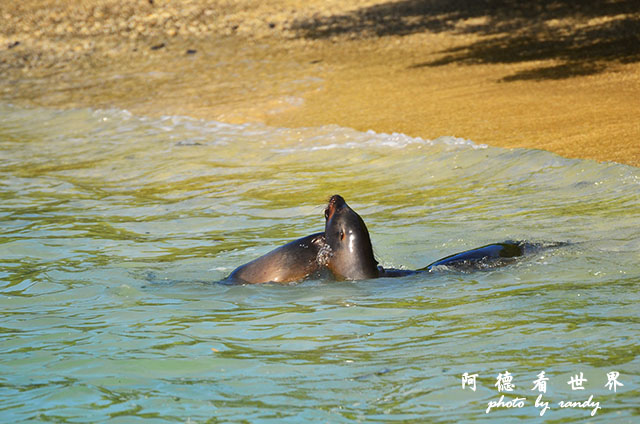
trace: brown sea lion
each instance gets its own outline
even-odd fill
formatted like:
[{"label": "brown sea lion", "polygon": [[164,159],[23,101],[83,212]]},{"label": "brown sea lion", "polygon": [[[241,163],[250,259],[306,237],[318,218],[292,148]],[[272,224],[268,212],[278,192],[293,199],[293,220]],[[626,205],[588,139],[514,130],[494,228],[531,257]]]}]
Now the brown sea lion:
[{"label": "brown sea lion", "polygon": [[227,277],[226,281],[236,283],[247,283],[251,284],[271,282],[284,283],[300,281],[319,270],[320,266],[321,250],[325,248],[324,233],[320,232],[295,240],[275,249],[268,253],[252,261],[237,268]]},{"label": "brown sea lion", "polygon": [[[337,280],[357,280],[384,277],[397,277],[440,270],[455,270],[467,272],[482,269],[489,269],[512,263],[516,258],[536,249],[536,244],[509,241],[491,244],[445,257],[423,268],[416,270],[386,269],[379,265],[375,258],[368,230],[364,221],[345,201],[340,195],[333,195],[325,209],[325,231],[307,236],[288,243],[234,270],[225,281],[233,283],[247,283],[251,284],[271,282],[284,283],[302,280],[327,268]],[[548,245],[554,247],[561,244]]]}]

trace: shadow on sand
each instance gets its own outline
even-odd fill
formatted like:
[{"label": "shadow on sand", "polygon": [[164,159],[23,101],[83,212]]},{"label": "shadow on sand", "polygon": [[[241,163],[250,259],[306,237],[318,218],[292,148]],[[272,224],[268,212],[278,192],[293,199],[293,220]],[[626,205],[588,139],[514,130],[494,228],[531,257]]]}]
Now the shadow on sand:
[{"label": "shadow on sand", "polygon": [[444,56],[437,60],[414,64],[411,68],[439,66],[454,63],[468,64],[481,63],[513,63],[533,61],[555,60],[553,66],[543,66],[508,76],[501,81],[560,79],[602,72],[612,64],[636,62],[640,60],[640,0],[532,0],[528,1],[506,0],[400,0],[360,9],[347,14],[320,17],[295,23],[294,28],[300,37],[318,39],[339,36],[369,37],[393,35],[406,35],[422,32],[448,32],[456,34],[475,34],[481,37],[466,45],[439,51]]}]

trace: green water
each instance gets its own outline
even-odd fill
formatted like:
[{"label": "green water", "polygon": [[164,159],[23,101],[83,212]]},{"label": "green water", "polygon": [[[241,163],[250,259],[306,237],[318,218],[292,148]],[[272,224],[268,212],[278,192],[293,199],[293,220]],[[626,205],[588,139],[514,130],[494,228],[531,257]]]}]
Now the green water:
[{"label": "green water", "polygon": [[[178,117],[142,118],[120,111],[22,109],[0,104],[0,422],[249,422],[253,423],[346,422],[637,422],[640,415],[640,168],[566,159],[541,151],[489,148],[449,137],[431,141],[331,127],[289,130],[253,125],[229,125]],[[294,285],[231,286],[216,284],[237,266],[286,242],[323,229],[323,206],[330,195],[340,193],[367,222],[378,259],[386,267],[418,268],[448,254],[504,239],[572,242],[568,247],[547,250],[500,270],[468,274],[448,273],[354,282],[312,280]],[[549,379],[543,399],[551,407],[541,419],[533,383],[542,370]],[[501,396],[526,398],[523,408],[485,410]],[[513,375],[514,392],[497,392],[496,376],[507,371]],[[559,401],[586,401],[591,395],[601,408],[559,408]],[[461,388],[464,373],[478,374],[476,391]],[[605,387],[608,372],[620,372],[616,393]],[[582,371],[585,390],[573,390],[567,382]]]}]

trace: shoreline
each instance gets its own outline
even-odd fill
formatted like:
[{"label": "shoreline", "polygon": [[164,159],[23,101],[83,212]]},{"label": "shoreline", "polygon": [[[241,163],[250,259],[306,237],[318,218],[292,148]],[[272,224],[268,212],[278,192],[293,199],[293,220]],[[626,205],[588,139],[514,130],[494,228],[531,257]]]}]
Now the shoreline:
[{"label": "shoreline", "polygon": [[[7,22],[0,30],[0,99],[6,102],[60,108],[78,107],[121,108],[142,115],[184,115],[233,123],[260,122],[273,126],[297,128],[333,124],[362,131],[397,132],[427,139],[454,135],[477,143],[510,148],[520,147],[547,150],[565,157],[611,161],[640,167],[640,46],[640,13],[628,14],[624,5],[593,7],[561,1],[566,10],[533,13],[521,7],[514,16],[504,9],[481,8],[471,0],[422,2],[366,0],[350,7],[336,1],[323,2],[269,1],[255,8],[248,0],[222,2],[186,1],[178,11],[167,1],[140,2],[131,5],[121,0],[85,0],[78,16],[66,12],[77,9],[77,2],[24,0],[19,4],[1,4],[0,15]],[[570,40],[591,35],[582,45],[558,42],[568,30]]]}]

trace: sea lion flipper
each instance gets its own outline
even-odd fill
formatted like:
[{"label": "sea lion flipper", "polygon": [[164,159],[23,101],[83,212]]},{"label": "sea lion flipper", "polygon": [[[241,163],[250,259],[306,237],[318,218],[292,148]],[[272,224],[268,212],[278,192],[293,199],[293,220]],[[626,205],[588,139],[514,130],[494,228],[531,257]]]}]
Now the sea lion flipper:
[{"label": "sea lion flipper", "polygon": [[500,243],[494,243],[473,249],[454,254],[438,260],[417,271],[431,271],[438,267],[445,267],[456,270],[467,271],[482,269],[493,268],[509,264],[514,262],[516,258],[522,256],[527,248],[531,244],[521,241],[507,241]]}]

